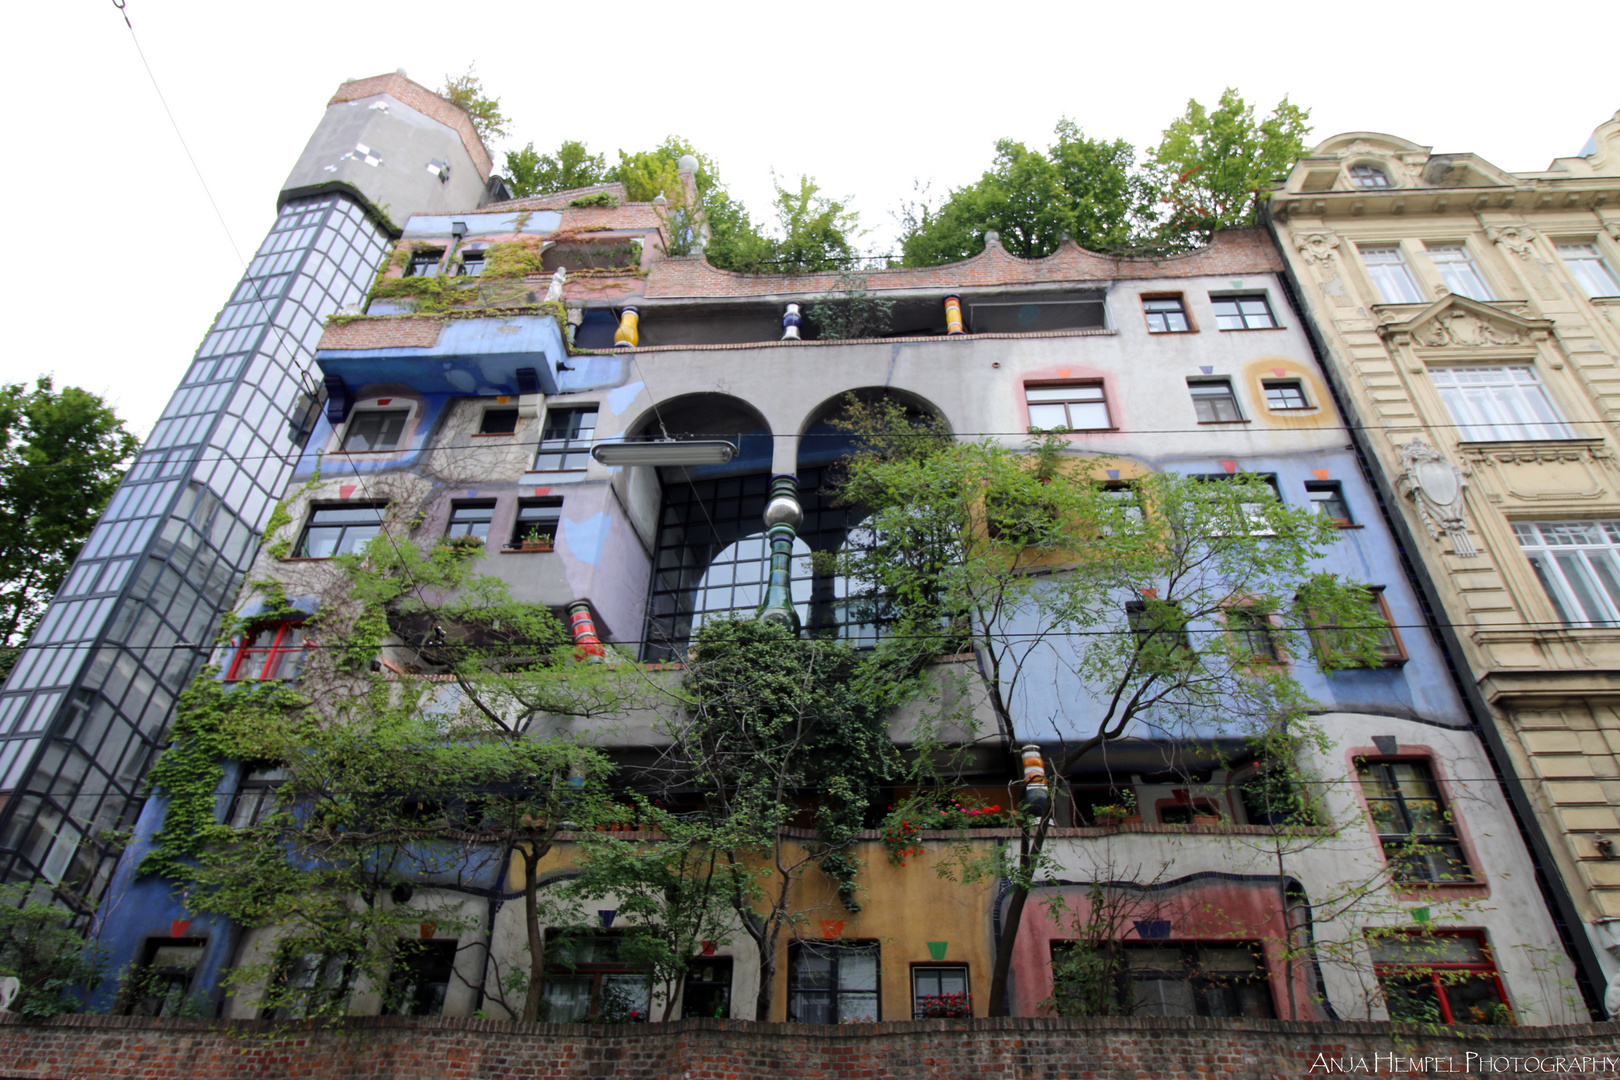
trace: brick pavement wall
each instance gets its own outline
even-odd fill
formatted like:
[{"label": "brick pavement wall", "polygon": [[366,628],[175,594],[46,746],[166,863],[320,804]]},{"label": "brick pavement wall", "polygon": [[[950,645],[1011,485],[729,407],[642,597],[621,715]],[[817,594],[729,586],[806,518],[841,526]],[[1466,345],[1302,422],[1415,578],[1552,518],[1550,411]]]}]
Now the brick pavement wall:
[{"label": "brick pavement wall", "polygon": [[1298,1077],[1432,1074],[1483,1079],[1516,1072],[1606,1076],[1620,1075],[1620,1023],[1540,1028],[1475,1028],[1468,1035],[1418,1033],[1383,1023],[1140,1018],[931,1020],[834,1027],[697,1019],[659,1025],[603,1027],[431,1018],[364,1017],[329,1026],[306,1022],[215,1021],[73,1016],[36,1024],[0,1015],[0,1080],[99,1080],[103,1078],[269,1080],[588,1080],[1080,1080],[1275,1080]]}]

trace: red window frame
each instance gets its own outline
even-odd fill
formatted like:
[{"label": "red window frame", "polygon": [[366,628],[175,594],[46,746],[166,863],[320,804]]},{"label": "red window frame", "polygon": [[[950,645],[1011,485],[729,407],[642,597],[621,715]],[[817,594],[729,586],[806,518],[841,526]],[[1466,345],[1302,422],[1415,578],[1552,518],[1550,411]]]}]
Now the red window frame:
[{"label": "red window frame", "polygon": [[1468,963],[1448,963],[1427,961],[1411,964],[1374,963],[1374,970],[1385,995],[1387,1009],[1392,989],[1383,983],[1386,976],[1412,983],[1428,982],[1434,992],[1443,1024],[1492,1022],[1471,1017],[1459,1021],[1456,1017],[1447,990],[1460,984],[1463,979],[1482,979],[1494,989],[1497,1002],[1506,1009],[1509,1017],[1514,1015],[1499,972],[1494,963],[1494,954],[1482,931],[1438,931],[1425,935],[1413,934],[1397,935],[1413,938],[1426,937],[1470,940],[1477,942],[1484,956],[1484,960]]},{"label": "red window frame", "polygon": [[[255,681],[280,678],[289,680],[296,677],[302,666],[302,654],[307,646],[301,620],[259,624],[236,642],[236,652],[225,681]],[[282,662],[294,654],[298,654],[297,666],[286,676],[278,674]],[[265,634],[270,634],[269,641],[265,640]]]}]

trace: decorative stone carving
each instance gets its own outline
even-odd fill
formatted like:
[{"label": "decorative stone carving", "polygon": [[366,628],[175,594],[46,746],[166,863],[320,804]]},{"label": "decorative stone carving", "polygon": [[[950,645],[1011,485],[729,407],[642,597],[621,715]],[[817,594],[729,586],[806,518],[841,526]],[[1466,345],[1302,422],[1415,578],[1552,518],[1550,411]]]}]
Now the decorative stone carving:
[{"label": "decorative stone carving", "polygon": [[1331,263],[1335,257],[1336,251],[1340,244],[1340,238],[1332,232],[1320,231],[1312,231],[1296,236],[1296,245],[1299,251],[1310,260],[1323,264]]},{"label": "decorative stone carving", "polygon": [[1486,226],[1486,234],[1488,239],[1523,259],[1528,260],[1532,257],[1533,251],[1531,244],[1538,234],[1527,226],[1508,226],[1502,227]]},{"label": "decorative stone carving", "polygon": [[1613,239],[1620,240],[1620,220],[1611,220],[1604,223],[1605,230]]},{"label": "decorative stone carving", "polygon": [[565,267],[559,267],[552,276],[545,298],[545,302],[556,302],[562,300],[563,289],[567,279],[567,272]]},{"label": "decorative stone carving", "polygon": [[1438,541],[1443,533],[1449,537],[1456,555],[1465,558],[1477,556],[1468,536],[1464,512],[1464,492],[1468,484],[1460,472],[1449,460],[1415,436],[1411,442],[1398,445],[1403,469],[1401,478],[1407,486],[1407,497],[1413,499],[1421,517],[1432,538]]},{"label": "decorative stone carving", "polygon": [[1466,311],[1451,310],[1414,331],[1414,340],[1421,346],[1433,348],[1453,346],[1493,346],[1522,344],[1525,340],[1523,333],[1516,328],[1501,326],[1481,319]]}]

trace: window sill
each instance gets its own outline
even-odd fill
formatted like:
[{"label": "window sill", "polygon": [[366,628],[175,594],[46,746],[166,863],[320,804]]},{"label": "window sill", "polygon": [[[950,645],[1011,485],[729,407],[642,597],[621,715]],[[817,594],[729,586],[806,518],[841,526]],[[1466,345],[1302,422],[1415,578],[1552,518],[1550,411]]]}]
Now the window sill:
[{"label": "window sill", "polygon": [[1606,440],[1600,436],[1571,436],[1565,437],[1530,439],[1463,439],[1458,441],[1457,446],[1459,450],[1507,449],[1518,448],[1532,449],[1540,447],[1566,448],[1573,446],[1603,446]]},{"label": "window sill", "polygon": [[1481,878],[1467,881],[1443,882],[1391,881],[1389,887],[1396,899],[1402,902],[1409,902],[1430,900],[1443,902],[1464,899],[1485,898],[1489,896],[1489,883]]},{"label": "window sill", "polygon": [[1290,328],[1286,326],[1279,325],[1270,327],[1252,327],[1230,328],[1218,328],[1218,332],[1222,333],[1231,332],[1259,332],[1285,330]]},{"label": "window sill", "polygon": [[1148,333],[1152,336],[1168,336],[1194,334],[1200,332],[1196,329],[1180,330],[1167,330],[1157,331],[1149,329]]},{"label": "window sill", "polygon": [[472,433],[471,438],[510,438],[515,437],[517,433],[513,432],[482,432]]},{"label": "window sill", "polygon": [[1195,421],[1200,425],[1213,426],[1222,425],[1245,424],[1252,423],[1252,420],[1245,418],[1246,419],[1203,421]]},{"label": "window sill", "polygon": [[1268,412],[1273,413],[1318,413],[1321,411],[1320,407],[1314,406],[1302,406],[1298,407],[1268,408]]},{"label": "window sill", "polygon": [[334,556],[313,557],[309,556],[281,556],[277,561],[282,563],[305,562],[330,561]]}]

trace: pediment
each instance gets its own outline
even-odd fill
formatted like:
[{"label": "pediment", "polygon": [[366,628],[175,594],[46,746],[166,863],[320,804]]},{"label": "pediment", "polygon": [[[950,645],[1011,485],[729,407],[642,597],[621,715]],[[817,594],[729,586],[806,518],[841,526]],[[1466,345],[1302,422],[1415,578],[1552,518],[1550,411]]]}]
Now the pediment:
[{"label": "pediment", "polygon": [[1495,347],[1527,345],[1552,330],[1552,320],[1528,318],[1503,307],[1456,295],[1448,295],[1407,319],[1390,321],[1380,326],[1377,331],[1387,340],[1403,336],[1412,344],[1423,348],[1464,347]]}]

